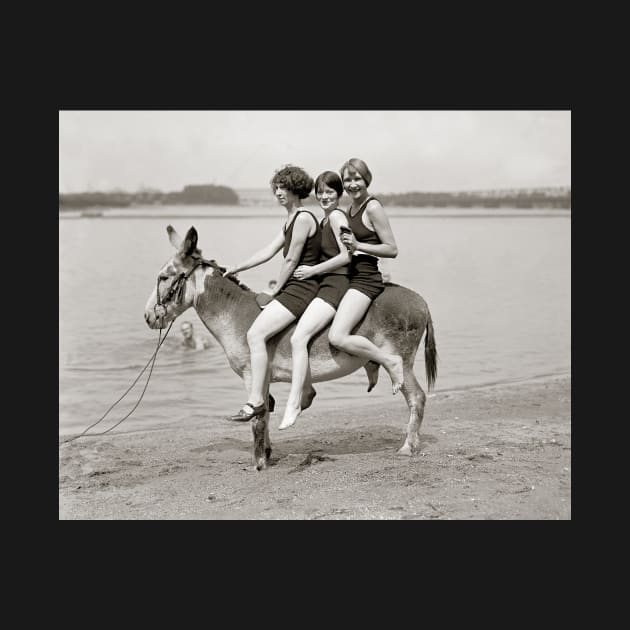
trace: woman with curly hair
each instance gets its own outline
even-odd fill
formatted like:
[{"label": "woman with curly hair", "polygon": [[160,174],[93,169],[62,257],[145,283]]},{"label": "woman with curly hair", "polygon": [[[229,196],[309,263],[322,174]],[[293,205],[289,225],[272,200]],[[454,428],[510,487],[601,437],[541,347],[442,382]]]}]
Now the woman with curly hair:
[{"label": "woman with curly hair", "polygon": [[347,213],[350,232],[342,234],[341,240],[353,255],[350,265],[350,284],[338,307],[329,332],[329,340],[332,345],[345,352],[381,364],[387,371],[392,381],[392,393],[397,393],[403,382],[403,362],[399,355],[389,353],[381,349],[365,337],[351,334],[352,330],[365,314],[374,299],[384,291],[384,283],[378,267],[378,257],[395,258],[399,251],[385,211],[380,202],[366,191],[372,180],[372,175],[366,163],[358,158],[352,158],[343,164],[340,170],[344,188],[352,201]]},{"label": "woman with curly hair", "polygon": [[281,231],[268,245],[254,254],[244,262],[227,269],[224,275],[235,274],[267,262],[282,249],[284,260],[275,287],[271,293],[258,295],[259,304],[263,309],[247,332],[247,342],[250,350],[251,374],[248,402],[229,420],[238,421],[248,421],[265,413],[267,409],[263,394],[269,363],[266,341],[300,317],[318,291],[319,282],[316,278],[293,278],[294,270],[300,265],[313,265],[318,263],[320,256],[321,234],[320,226],[312,213],[302,206],[302,200],[308,197],[313,187],[313,180],[301,167],[286,165],[275,172],[270,182],[272,191],[279,202],[287,210],[287,218]]}]

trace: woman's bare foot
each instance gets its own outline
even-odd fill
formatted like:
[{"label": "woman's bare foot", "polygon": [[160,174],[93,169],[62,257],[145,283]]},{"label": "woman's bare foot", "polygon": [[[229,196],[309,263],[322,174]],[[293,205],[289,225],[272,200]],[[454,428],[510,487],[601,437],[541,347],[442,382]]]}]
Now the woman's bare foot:
[{"label": "woman's bare foot", "polygon": [[400,389],[404,382],[403,361],[399,355],[391,355],[391,359],[384,363],[383,366],[389,374],[392,382],[392,394],[395,395]]},{"label": "woman's bare foot", "polygon": [[287,404],[283,418],[278,428],[280,430],[286,429],[292,426],[301,412],[301,409],[298,405],[297,407]]}]

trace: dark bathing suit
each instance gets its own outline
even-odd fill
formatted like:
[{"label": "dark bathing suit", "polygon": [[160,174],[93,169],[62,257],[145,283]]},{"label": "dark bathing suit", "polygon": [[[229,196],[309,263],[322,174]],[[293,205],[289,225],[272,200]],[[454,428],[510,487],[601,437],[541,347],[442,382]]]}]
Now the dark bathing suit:
[{"label": "dark bathing suit", "polygon": [[[354,254],[350,266],[350,282],[348,288],[357,290],[373,300],[384,291],[384,285],[381,273],[378,268],[378,257],[366,254]],[[353,216],[349,210],[347,214],[349,226],[352,230],[357,241],[370,244],[382,244],[376,232],[367,229],[362,220],[362,216],[369,201],[378,199],[370,195],[360,207],[357,213]]]},{"label": "dark bathing suit", "polygon": [[[285,284],[280,292],[274,298],[292,313],[296,318],[300,317],[317,293],[320,284],[316,277],[301,280],[291,277]],[[298,215],[302,212],[308,213],[315,220],[316,233],[305,241],[297,266],[304,265],[312,266],[319,263],[321,243],[321,229],[315,217],[309,210],[298,210],[289,225],[284,228],[285,238],[283,256],[285,260],[290,247],[294,223]]]},{"label": "dark bathing suit", "polygon": [[[319,291],[315,297],[322,299],[336,310],[349,285],[349,277],[350,265],[347,264],[332,271],[320,275]],[[320,263],[331,259],[340,253],[339,247],[329,220],[327,222],[325,217],[320,223],[321,233],[321,254]],[[338,211],[347,214],[342,210],[337,208],[331,212]]]}]

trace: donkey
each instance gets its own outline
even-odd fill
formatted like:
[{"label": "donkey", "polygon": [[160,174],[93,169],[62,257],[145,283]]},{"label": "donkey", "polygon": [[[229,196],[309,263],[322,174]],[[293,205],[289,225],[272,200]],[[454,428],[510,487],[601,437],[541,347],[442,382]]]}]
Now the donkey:
[{"label": "donkey", "polygon": [[[205,260],[197,247],[198,235],[194,227],[189,229],[183,240],[169,224],[167,231],[171,244],[178,250],[159,272],[157,283],[145,307],[145,320],[151,329],[163,329],[192,305],[200,319],[221,345],[234,372],[243,379],[248,390],[251,376],[249,350],[246,339],[247,330],[260,312],[255,293],[233,276],[222,277],[225,269],[212,260]],[[388,353],[398,354],[402,357],[404,380],[401,389],[410,411],[405,442],[397,453],[401,455],[413,455],[419,450],[419,431],[423,419],[426,397],[413,372],[414,360],[425,330],[425,362],[428,390],[433,388],[437,374],[437,353],[431,316],[424,298],[408,288],[389,283],[382,294],[375,299],[364,317],[353,330],[353,334],[363,335]],[[329,344],[327,327],[313,337],[309,345],[311,382],[332,380],[349,374],[362,367],[367,370],[370,391],[377,382],[379,364],[342,352]],[[268,399],[270,382],[290,382],[292,365],[290,340],[295,327],[295,322],[267,341],[270,368],[266,379],[264,397]],[[266,468],[271,452],[268,409],[264,416],[251,420],[254,440],[253,456],[257,471]],[[309,382],[302,393],[301,406],[304,410],[310,406],[316,393]]]}]

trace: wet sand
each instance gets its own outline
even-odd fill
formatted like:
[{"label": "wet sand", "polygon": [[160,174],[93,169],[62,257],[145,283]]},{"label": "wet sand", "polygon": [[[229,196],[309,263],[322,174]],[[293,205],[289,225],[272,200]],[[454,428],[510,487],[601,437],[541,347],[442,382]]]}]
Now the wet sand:
[{"label": "wet sand", "polygon": [[515,519],[566,520],[571,518],[571,393],[569,376],[452,392],[437,393],[427,400],[421,434],[421,452],[412,458],[395,455],[403,442],[409,412],[400,393],[389,404],[369,405],[369,393],[365,405],[334,412],[318,410],[317,401],[287,431],[278,431],[282,408],[271,415],[272,456],[268,469],[258,472],[253,467],[250,424],[233,424],[212,415],[166,429],[81,438],[59,448],[59,519],[421,519]]}]

